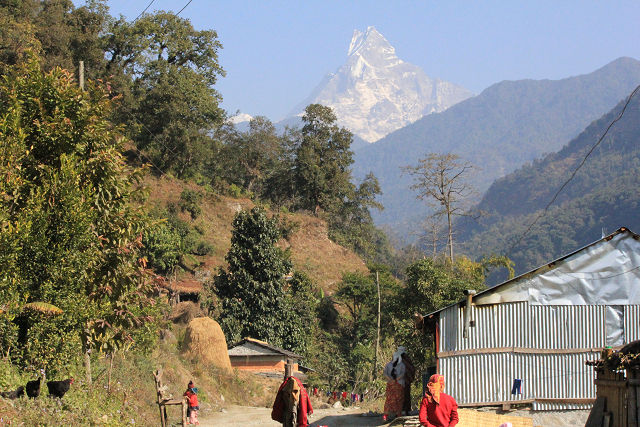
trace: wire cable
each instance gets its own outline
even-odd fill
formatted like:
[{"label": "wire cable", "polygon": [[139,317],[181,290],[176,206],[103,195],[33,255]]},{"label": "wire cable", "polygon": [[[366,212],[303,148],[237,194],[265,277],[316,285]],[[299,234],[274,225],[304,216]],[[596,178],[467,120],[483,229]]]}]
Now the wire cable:
[{"label": "wire cable", "polygon": [[628,97],[625,104],[620,113],[608,126],[603,134],[587,153],[578,166],[572,173],[570,177],[565,181],[557,191],[541,213],[538,214],[525,231],[509,249],[507,252],[510,253],[516,246],[520,244],[533,227],[547,212],[550,207],[555,201],[559,195],[575,176],[585,163],[588,158],[592,153],[600,144],[606,136],[613,125],[622,118],[632,98],[640,89],[640,85],[638,85],[631,93]]},{"label": "wire cable", "polygon": [[194,0],[189,0],[187,4],[179,11],[174,15],[177,16]]},{"label": "wire cable", "polygon": [[149,8],[154,2],[156,0],[151,0],[150,2],[144,10],[135,18],[133,22],[136,22]]}]

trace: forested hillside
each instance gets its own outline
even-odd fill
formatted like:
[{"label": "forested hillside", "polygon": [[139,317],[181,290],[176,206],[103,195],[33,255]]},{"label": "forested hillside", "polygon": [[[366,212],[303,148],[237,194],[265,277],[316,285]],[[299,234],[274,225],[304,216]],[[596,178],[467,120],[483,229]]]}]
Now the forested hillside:
[{"label": "forested hillside", "polygon": [[486,213],[478,222],[461,221],[458,228],[460,240],[468,240],[465,245],[472,253],[483,254],[490,252],[507,254],[516,264],[516,271],[522,272],[552,260],[600,238],[602,231],[611,232],[624,225],[634,231],[640,229],[640,115],[640,97],[636,94],[630,101],[622,118],[614,124],[600,144],[591,154],[584,165],[559,195],[549,210],[521,240],[522,235],[531,222],[537,217],[603,134],[611,122],[620,115],[625,101],[590,125],[560,151],[543,157],[496,181],[485,194],[478,207]]},{"label": "forested hillside", "polygon": [[[70,387],[64,399],[0,400],[0,410],[11,423],[58,425],[156,425],[155,392],[150,371],[162,367],[174,393],[192,377],[202,384],[201,406],[210,410],[228,404],[273,400],[268,383],[221,371],[190,356],[185,349],[185,323],[195,316],[208,316],[219,322],[228,345],[246,335],[301,354],[315,372],[310,380],[323,387],[367,391],[371,400],[382,394],[381,365],[400,343],[408,347],[420,375],[431,362],[430,336],[414,333],[413,313],[428,312],[462,298],[464,288],[482,289],[486,272],[500,263],[493,259],[474,262],[462,255],[451,262],[438,257],[428,258],[414,248],[396,252],[372,220],[371,211],[381,208],[375,197],[381,192],[374,174],[353,182],[353,134],[338,125],[332,109],[315,103],[306,107],[300,127],[279,132],[265,117],[255,117],[244,130],[228,124],[215,84],[225,72],[217,57],[222,44],[214,30],[196,30],[188,20],[167,12],[144,13],[133,21],[111,16],[103,0],[77,7],[69,0],[32,0],[0,3],[0,142],[0,310],[0,391],[14,392],[34,378],[69,382]],[[179,292],[194,302],[176,303]],[[84,84],[79,76],[84,61]]]},{"label": "forested hillside", "polygon": [[387,224],[393,229],[400,229],[404,235],[424,218],[427,209],[415,198],[415,193],[410,190],[411,178],[402,174],[401,167],[414,164],[429,152],[457,154],[479,168],[473,179],[478,195],[485,191],[494,180],[545,153],[556,151],[593,121],[614,107],[616,103],[630,92],[640,80],[640,62],[630,58],[621,58],[590,74],[558,80],[535,80],[506,81],[491,86],[475,97],[464,101],[439,114],[433,114],[391,134],[374,144],[361,148],[356,152],[355,175],[362,176],[369,171],[374,171],[379,180],[383,194],[380,198],[386,209],[375,215],[377,224]]}]

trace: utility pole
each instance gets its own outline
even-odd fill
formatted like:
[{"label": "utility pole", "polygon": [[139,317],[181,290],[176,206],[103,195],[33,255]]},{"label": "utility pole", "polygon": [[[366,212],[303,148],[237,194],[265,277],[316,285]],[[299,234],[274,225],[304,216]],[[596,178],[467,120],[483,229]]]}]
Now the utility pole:
[{"label": "utility pole", "polygon": [[79,86],[81,90],[84,90],[84,61],[79,61]]},{"label": "utility pole", "polygon": [[377,333],[375,349],[373,369],[373,379],[376,379],[377,375],[377,361],[379,346],[380,333],[381,313],[381,300],[379,280],[379,273],[376,269],[376,282],[378,299],[377,320]]}]

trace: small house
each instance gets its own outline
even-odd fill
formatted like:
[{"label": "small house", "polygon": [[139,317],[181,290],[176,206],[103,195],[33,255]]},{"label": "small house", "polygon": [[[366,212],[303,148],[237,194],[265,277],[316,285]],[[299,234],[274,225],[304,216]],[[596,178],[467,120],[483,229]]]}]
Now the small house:
[{"label": "small house", "polygon": [[588,409],[595,399],[594,372],[585,362],[598,359],[602,350],[608,347],[615,349],[640,338],[640,236],[623,227],[615,232],[570,254],[482,292],[468,291],[464,300],[426,315],[424,323],[434,338],[437,372],[445,376],[447,383],[447,393],[453,395],[461,407],[470,406],[529,404],[535,410]]},{"label": "small house", "polygon": [[284,374],[287,361],[290,360],[292,364],[292,371],[295,376],[299,378],[305,377],[300,370],[299,363],[302,358],[300,355],[271,345],[263,341],[248,337],[237,343],[231,346],[228,351],[229,356],[232,367],[241,370],[250,371],[254,373],[281,378]]}]

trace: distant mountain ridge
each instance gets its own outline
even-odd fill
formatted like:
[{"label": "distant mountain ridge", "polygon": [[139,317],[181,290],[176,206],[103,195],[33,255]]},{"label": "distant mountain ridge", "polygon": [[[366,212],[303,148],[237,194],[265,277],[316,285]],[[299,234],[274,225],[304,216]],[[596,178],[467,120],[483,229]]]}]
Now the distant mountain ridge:
[{"label": "distant mountain ridge", "polygon": [[338,118],[338,123],[366,141],[373,142],[393,131],[417,120],[424,115],[445,110],[451,106],[473,95],[469,90],[439,79],[432,79],[418,66],[403,61],[395,54],[395,48],[371,25],[365,32],[355,30],[349,46],[347,62],[334,73],[327,75],[306,99],[294,108],[289,116],[300,115],[306,106],[313,102],[332,107]]},{"label": "distant mountain ridge", "polygon": [[613,120],[619,116],[625,101],[620,102],[615,108],[590,125],[577,137],[560,150],[537,160],[496,181],[488,190],[478,206],[488,214],[477,223],[462,221],[458,225],[460,239],[468,240],[464,245],[470,253],[477,256],[488,253],[503,253],[515,260],[517,272],[524,272],[598,239],[603,231],[610,233],[624,225],[636,233],[640,230],[640,94],[636,94],[629,104],[622,118],[613,125],[601,143],[591,154],[583,166],[559,195],[555,202],[526,235],[524,233],[596,143]]},{"label": "distant mountain ridge", "polygon": [[491,86],[475,97],[463,101],[443,112],[426,116],[414,123],[396,131],[374,144],[356,150],[354,174],[358,180],[371,170],[379,179],[383,193],[381,200],[385,207],[384,211],[375,217],[377,223],[388,227],[406,237],[427,212],[425,205],[415,199],[415,193],[410,190],[411,178],[402,174],[401,166],[416,164],[417,159],[430,152],[453,152],[482,169],[472,179],[480,195],[492,182],[545,153],[556,151],[593,121],[612,108],[640,82],[640,62],[631,58],[620,58],[591,73],[559,80],[537,80],[505,81]]}]

